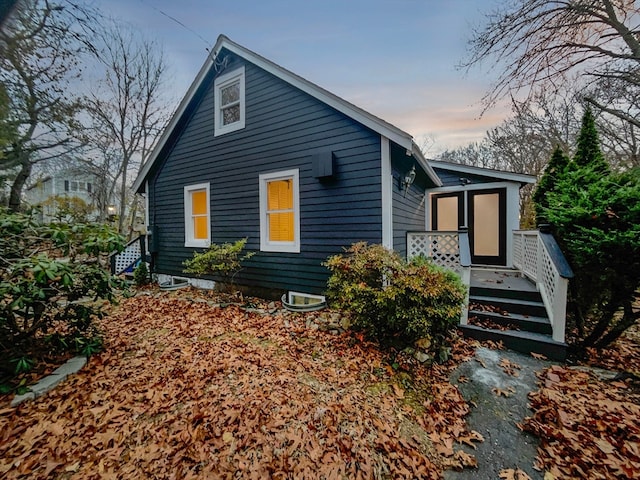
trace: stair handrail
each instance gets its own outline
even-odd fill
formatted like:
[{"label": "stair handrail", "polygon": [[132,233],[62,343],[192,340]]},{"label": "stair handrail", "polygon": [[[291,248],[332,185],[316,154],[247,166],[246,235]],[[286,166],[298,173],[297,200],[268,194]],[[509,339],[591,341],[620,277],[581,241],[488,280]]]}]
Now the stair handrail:
[{"label": "stair handrail", "polygon": [[564,343],[565,339],[566,317],[566,307],[568,284],[574,273],[547,225],[541,225],[539,230],[513,230],[513,240],[514,246],[513,265],[534,282],[539,290],[553,330],[553,340]]}]

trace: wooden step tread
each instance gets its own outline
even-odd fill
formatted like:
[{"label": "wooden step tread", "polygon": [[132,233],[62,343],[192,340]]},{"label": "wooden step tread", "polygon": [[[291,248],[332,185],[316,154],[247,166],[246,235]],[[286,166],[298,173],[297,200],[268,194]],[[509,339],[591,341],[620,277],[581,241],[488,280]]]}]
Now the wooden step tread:
[{"label": "wooden step tread", "polygon": [[567,344],[554,341],[550,335],[532,332],[516,330],[502,330],[490,329],[473,325],[460,325],[459,327],[464,335],[481,341],[490,340],[503,343],[506,348],[524,353],[538,353],[544,355],[550,359],[564,361],[566,357]]},{"label": "wooden step tread", "polygon": [[522,300],[509,298],[499,297],[493,297],[470,295],[469,298],[469,303],[495,304],[493,303],[502,304],[512,304],[520,306],[540,307],[541,305],[544,309],[544,303],[540,301]]}]

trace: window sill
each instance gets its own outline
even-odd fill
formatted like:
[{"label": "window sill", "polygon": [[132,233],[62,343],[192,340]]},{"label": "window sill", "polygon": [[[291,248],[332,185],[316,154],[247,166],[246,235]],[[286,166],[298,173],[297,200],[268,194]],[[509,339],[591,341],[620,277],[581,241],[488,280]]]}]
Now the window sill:
[{"label": "window sill", "polygon": [[190,248],[206,248],[210,247],[211,243],[209,240],[205,240],[207,241],[186,241],[184,245],[185,247]]},{"label": "window sill", "polygon": [[300,244],[275,244],[271,243],[269,244],[264,244],[260,246],[260,251],[267,252],[290,253],[300,253]]}]

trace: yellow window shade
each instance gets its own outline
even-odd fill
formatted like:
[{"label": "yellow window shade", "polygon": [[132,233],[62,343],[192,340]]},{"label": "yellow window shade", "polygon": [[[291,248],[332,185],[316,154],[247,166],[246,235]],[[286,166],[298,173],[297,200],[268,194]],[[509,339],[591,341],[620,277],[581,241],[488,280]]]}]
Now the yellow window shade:
[{"label": "yellow window shade", "polygon": [[206,216],[198,216],[193,218],[194,226],[194,239],[208,239],[207,218]]},{"label": "yellow window shade", "polygon": [[286,180],[281,180],[271,181],[267,183],[267,189],[268,203],[267,207],[268,211],[279,210],[293,209],[293,192],[292,183],[290,179]]},{"label": "yellow window shade", "polygon": [[191,194],[192,210],[192,215],[207,215],[207,203],[206,199],[207,199],[206,191],[202,190],[197,191],[193,191]]},{"label": "yellow window shade", "polygon": [[273,213],[269,214],[269,241],[285,241],[294,242],[294,216],[293,212],[287,212],[285,213]]}]

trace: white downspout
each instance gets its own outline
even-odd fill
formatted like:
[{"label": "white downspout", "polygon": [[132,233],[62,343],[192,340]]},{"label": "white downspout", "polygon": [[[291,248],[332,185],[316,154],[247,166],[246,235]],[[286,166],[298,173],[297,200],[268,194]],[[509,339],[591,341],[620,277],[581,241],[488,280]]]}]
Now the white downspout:
[{"label": "white downspout", "polygon": [[389,139],[381,135],[381,189],[382,211],[382,245],[389,250],[393,250],[393,190],[393,179],[391,163],[390,146]]}]

